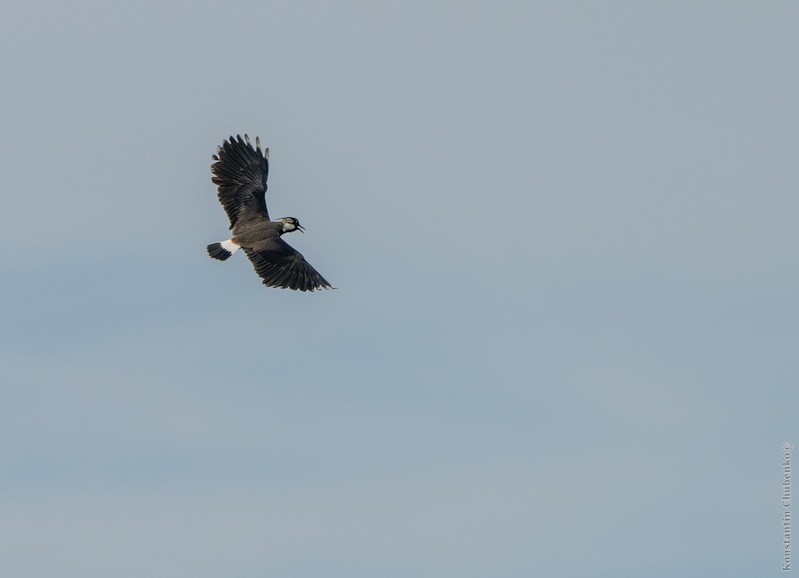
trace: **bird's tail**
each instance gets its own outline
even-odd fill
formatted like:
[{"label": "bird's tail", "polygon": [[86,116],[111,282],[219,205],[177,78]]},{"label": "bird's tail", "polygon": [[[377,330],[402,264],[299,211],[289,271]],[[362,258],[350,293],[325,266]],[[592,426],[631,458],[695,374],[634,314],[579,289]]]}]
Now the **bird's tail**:
[{"label": "bird's tail", "polygon": [[210,257],[222,261],[227,259],[241,247],[231,240],[227,240],[220,243],[213,243],[207,246],[207,250]]}]

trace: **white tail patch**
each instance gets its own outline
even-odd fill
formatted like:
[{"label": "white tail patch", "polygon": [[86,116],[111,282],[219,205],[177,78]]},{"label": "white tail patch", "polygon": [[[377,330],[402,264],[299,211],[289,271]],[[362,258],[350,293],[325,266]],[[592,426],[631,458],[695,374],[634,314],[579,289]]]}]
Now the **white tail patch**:
[{"label": "white tail patch", "polygon": [[229,252],[231,254],[235,253],[236,251],[240,249],[240,246],[233,242],[232,239],[230,239],[220,243],[222,248]]}]

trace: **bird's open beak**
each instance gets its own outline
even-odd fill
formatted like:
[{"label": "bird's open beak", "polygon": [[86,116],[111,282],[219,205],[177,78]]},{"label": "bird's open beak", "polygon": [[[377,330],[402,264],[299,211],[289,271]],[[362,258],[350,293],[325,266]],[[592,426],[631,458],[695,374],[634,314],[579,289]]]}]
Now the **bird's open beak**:
[{"label": "bird's open beak", "polygon": [[297,228],[299,231],[304,233],[304,227],[298,224],[297,227]]}]

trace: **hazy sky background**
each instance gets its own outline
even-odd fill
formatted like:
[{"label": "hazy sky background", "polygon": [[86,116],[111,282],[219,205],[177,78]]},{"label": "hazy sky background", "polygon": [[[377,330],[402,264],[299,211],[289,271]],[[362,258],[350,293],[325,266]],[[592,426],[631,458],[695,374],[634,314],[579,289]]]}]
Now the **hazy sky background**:
[{"label": "hazy sky background", "polygon": [[[799,442],[798,336],[799,8],[795,2],[406,2],[11,2],[0,20],[0,143],[2,266],[0,445],[0,563],[3,575],[19,578],[263,577],[723,577],[776,575],[781,561],[781,442]],[[306,294],[264,288],[242,254],[222,264],[206,257],[205,244],[226,238],[228,224],[210,180],[210,158],[225,136],[246,132],[271,148],[270,213],[299,218],[308,232],[287,238],[339,290]]]}]

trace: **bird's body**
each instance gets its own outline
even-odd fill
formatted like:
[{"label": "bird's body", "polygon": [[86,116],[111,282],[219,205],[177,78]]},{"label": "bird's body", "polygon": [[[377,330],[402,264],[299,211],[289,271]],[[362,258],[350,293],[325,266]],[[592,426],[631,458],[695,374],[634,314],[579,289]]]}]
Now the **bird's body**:
[{"label": "bird's body", "polygon": [[258,138],[253,148],[247,135],[243,139],[239,136],[225,140],[214,157],[215,162],[212,166],[213,181],[218,187],[218,197],[230,220],[230,226],[233,236],[229,240],[208,245],[207,249],[210,256],[218,260],[225,260],[242,247],[265,285],[304,291],[333,288],[306,260],[302,255],[281,239],[282,234],[303,229],[296,218],[287,217],[277,221],[270,220],[265,200],[268,171],[268,148],[261,152]]},{"label": "bird's body", "polygon": [[233,239],[238,244],[242,246],[251,247],[260,242],[279,237],[282,233],[282,228],[281,223],[262,220],[264,219],[250,219],[236,224],[232,231],[234,235]]}]

